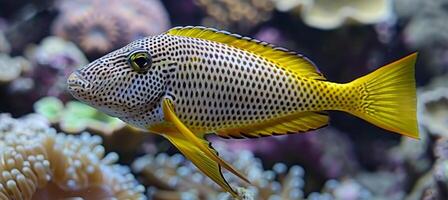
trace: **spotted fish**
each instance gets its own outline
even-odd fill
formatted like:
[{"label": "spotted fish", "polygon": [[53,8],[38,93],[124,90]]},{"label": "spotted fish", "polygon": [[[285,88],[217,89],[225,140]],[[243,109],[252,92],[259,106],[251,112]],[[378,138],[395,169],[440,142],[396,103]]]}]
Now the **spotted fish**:
[{"label": "spotted fish", "polygon": [[313,63],[302,55],[251,38],[203,27],[176,27],[163,34],[134,41],[126,46],[102,57],[72,73],[68,79],[69,91],[78,99],[108,114],[119,118],[133,125],[164,136],[202,171],[224,189],[237,198],[237,194],[221,175],[221,166],[248,182],[244,175],[220,158],[205,138],[206,134],[213,133],[225,138],[253,138],[302,132],[318,129],[327,125],[329,118],[326,111],[337,110],[349,113],[387,130],[418,139],[418,132],[416,116],[416,96],[414,70],[417,54],[413,54],[380,68],[365,76],[348,83],[343,84],[330,82],[318,71]]}]

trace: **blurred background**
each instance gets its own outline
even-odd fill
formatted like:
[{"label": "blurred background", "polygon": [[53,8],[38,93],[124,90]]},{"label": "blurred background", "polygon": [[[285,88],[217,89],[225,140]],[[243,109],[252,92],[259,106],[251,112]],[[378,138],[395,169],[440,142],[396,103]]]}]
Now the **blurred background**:
[{"label": "blurred background", "polygon": [[301,53],[313,61],[330,81],[347,82],[414,52],[419,53],[416,69],[418,93],[418,112],[421,140],[412,140],[383,130],[347,114],[332,111],[330,126],[310,133],[246,140],[209,138],[221,155],[248,176],[253,184],[248,185],[225,173],[231,185],[256,199],[276,200],[283,199],[338,199],[345,200],[368,199],[448,199],[448,44],[448,0],[194,0],[0,0],[0,114],[0,170],[0,197],[12,199],[50,199],[76,197],[87,199],[107,198],[172,200],[181,199],[231,199],[228,195],[206,178],[167,141],[155,135],[142,132],[73,99],[66,89],[66,77],[74,70],[117,48],[142,37],[160,34],[174,26],[199,25],[217,28],[271,43]]}]

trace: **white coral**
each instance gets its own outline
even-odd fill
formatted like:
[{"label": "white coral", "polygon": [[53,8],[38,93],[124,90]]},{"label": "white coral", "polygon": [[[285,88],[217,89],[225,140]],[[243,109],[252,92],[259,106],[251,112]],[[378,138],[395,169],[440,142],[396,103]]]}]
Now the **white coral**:
[{"label": "white coral", "polygon": [[278,10],[283,11],[288,11],[294,8],[299,8],[304,22],[308,25],[316,28],[325,29],[334,29],[348,22],[353,21],[363,24],[371,24],[381,22],[391,18],[393,16],[392,7],[392,0],[311,0],[273,0],[275,3]]}]

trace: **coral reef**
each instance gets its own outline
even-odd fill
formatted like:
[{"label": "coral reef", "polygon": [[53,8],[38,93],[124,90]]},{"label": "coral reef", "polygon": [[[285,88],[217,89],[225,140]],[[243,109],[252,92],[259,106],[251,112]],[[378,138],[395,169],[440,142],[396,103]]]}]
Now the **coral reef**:
[{"label": "coral reef", "polygon": [[[80,66],[137,38],[161,33],[173,25],[179,26],[203,24],[254,38],[296,51],[310,58],[331,81],[348,82],[412,51],[419,51],[416,73],[418,92],[418,110],[420,141],[394,135],[347,115],[331,112],[330,126],[311,133],[243,140],[226,140],[212,136],[208,137],[222,157],[237,168],[251,180],[252,184],[244,183],[225,170],[224,174],[234,189],[246,199],[341,200],[387,200],[448,199],[448,75],[448,24],[448,0],[337,0],[139,0],[41,0],[30,2],[20,0],[1,2],[0,11],[0,114],[0,122],[0,199],[150,199],[161,200],[192,199],[230,199],[231,197],[200,172],[165,139],[131,127],[120,121],[72,99],[66,88],[66,75]],[[138,176],[133,178],[130,169]]]},{"label": "coral reef", "polygon": [[440,87],[432,90],[422,91],[419,95],[419,119],[422,126],[429,130],[430,133],[435,135],[442,136],[448,136],[448,89]]},{"label": "coral reef", "polygon": [[143,194],[144,188],[138,184],[132,175],[127,171],[125,167],[114,164],[118,158],[114,153],[105,154],[104,148],[101,144],[101,138],[85,133],[79,136],[68,136],[62,133],[58,133],[48,125],[45,119],[35,115],[31,115],[20,119],[14,119],[6,114],[0,114],[0,149],[1,157],[0,168],[2,172],[0,180],[0,198],[5,199],[43,199],[72,198],[79,197],[89,199],[103,199],[107,198],[126,199],[146,199]]},{"label": "coral reef", "polygon": [[7,98],[2,99],[2,111],[11,113],[15,115],[21,115],[32,111],[32,103],[44,96],[56,96],[66,101],[72,98],[66,89],[66,79],[68,75],[79,66],[87,64],[87,60],[82,52],[72,43],[56,37],[48,37],[43,39],[40,45],[30,44],[25,53],[26,58],[20,57],[11,58],[6,55],[0,54],[0,82],[9,83],[0,94],[5,94]]},{"label": "coral reef", "polygon": [[264,26],[266,27],[261,27],[259,31],[258,32],[254,34],[254,38],[263,41],[273,44],[277,46],[281,46],[290,49],[297,49],[297,47],[291,39],[277,28],[269,26]]},{"label": "coral reef", "polygon": [[395,0],[395,6],[397,13],[401,20],[407,22],[403,34],[403,38],[408,47],[415,50],[419,50],[423,56],[427,59],[432,74],[437,75],[443,72],[447,72],[448,58],[448,31],[447,33],[448,25],[445,20],[448,18],[448,1],[446,0],[420,1],[416,0],[409,1],[405,0]]},{"label": "coral reef", "polygon": [[14,80],[18,78],[23,73],[30,70],[31,68],[29,61],[22,57],[10,57],[9,55],[0,53],[0,84],[4,84],[9,83]]},{"label": "coral reef", "polygon": [[334,180],[330,180],[326,182],[321,193],[314,192],[309,195],[308,198],[310,200],[334,199],[347,200],[361,200],[374,199],[369,191],[359,183],[355,180],[351,179],[345,179],[341,181]]},{"label": "coral reef", "polygon": [[83,51],[90,55],[99,55],[108,52],[136,39],[146,36],[158,34],[168,29],[170,25],[169,19],[165,9],[159,0],[134,0],[128,1],[114,0],[110,1],[106,0],[76,0],[72,1],[60,1],[59,7],[60,15],[53,25],[53,33],[63,38],[73,41],[83,49]]},{"label": "coral reef", "polygon": [[59,99],[55,97],[43,97],[33,105],[35,112],[43,116],[56,127],[64,132],[71,134],[79,134],[85,131],[98,135],[102,137],[107,150],[114,151],[122,155],[122,161],[127,163],[131,161],[134,154],[141,150],[140,148],[143,142],[150,139],[151,135],[143,132],[143,131],[127,125],[119,119],[111,117],[87,105],[77,101],[70,101],[65,104]]},{"label": "coral reef", "polygon": [[377,1],[363,0],[344,0],[340,1],[322,0],[274,0],[275,3],[278,10],[283,11],[288,11],[297,7],[301,14],[303,21],[310,26],[321,29],[332,29],[340,27],[340,26],[349,22],[357,22],[363,24],[371,24],[385,21],[393,16],[392,11],[391,0],[381,0]]},{"label": "coral reef", "polygon": [[[340,132],[332,128],[325,128],[312,133],[281,136],[266,138],[261,138],[257,140],[230,140],[212,139],[213,142],[221,145],[226,146],[230,149],[241,150],[248,150],[255,153],[264,160],[272,161],[293,160],[305,167],[310,169],[321,177],[330,178],[336,178],[356,172],[358,169],[358,164],[352,152],[352,145],[349,139]],[[299,154],[291,154],[291,152],[302,152]]]},{"label": "coral reef", "polygon": [[88,62],[85,56],[73,43],[51,35],[50,37],[44,38],[39,45],[29,45],[26,51],[26,56],[34,66],[32,72],[29,76],[35,82],[33,90],[37,97],[47,96],[47,95],[60,97],[64,100],[70,99],[71,97],[66,90],[66,81],[68,74],[75,70],[75,69],[88,63]]},{"label": "coral reef", "polygon": [[220,28],[237,28],[243,31],[269,19],[274,8],[273,3],[269,0],[196,0],[195,2],[207,13],[208,17],[203,19],[203,24],[207,26],[216,26]]},{"label": "coral reef", "polygon": [[448,198],[448,193],[445,191],[448,186],[448,170],[447,172],[448,166],[448,138],[445,136],[436,140],[433,150],[433,155],[436,159],[431,169],[425,174],[420,177],[414,186],[411,193],[407,196],[406,200],[421,199],[444,199]]},{"label": "coral reef", "polygon": [[3,32],[3,31],[0,30],[0,53],[9,53],[11,49],[11,47]]},{"label": "coral reef", "polygon": [[[140,174],[144,184],[148,186],[148,195],[152,199],[231,199],[230,195],[224,192],[214,183],[197,170],[194,166],[181,155],[177,154],[170,156],[164,153],[161,153],[156,156],[149,154],[137,159],[131,166],[136,173]],[[280,163],[275,164],[272,170],[265,170],[262,165],[261,161],[257,158],[249,151],[242,150],[237,152],[227,149],[223,146],[217,145],[217,150],[223,158],[231,163],[244,174],[247,174],[247,178],[251,181],[252,185],[248,185],[242,182],[236,177],[225,171],[224,175],[230,184],[240,192],[250,196],[254,199],[266,200],[269,199],[296,199],[303,198],[304,177],[304,170],[299,166],[293,166],[289,168],[284,164]]]},{"label": "coral reef", "polygon": [[113,132],[123,128],[126,124],[120,120],[116,118],[111,117],[87,105],[80,102],[74,101],[67,102],[64,108],[62,101],[57,98],[53,97],[46,97],[41,99],[34,104],[35,111],[40,114],[44,116],[53,123],[58,123],[62,131],[69,133],[79,133],[83,131],[88,130],[91,132],[100,133],[103,135],[111,135]]}]

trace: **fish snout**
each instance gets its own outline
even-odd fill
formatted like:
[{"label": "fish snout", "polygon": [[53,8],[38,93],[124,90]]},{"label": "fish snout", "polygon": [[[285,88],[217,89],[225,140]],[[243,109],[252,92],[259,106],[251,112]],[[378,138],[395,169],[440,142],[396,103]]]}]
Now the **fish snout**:
[{"label": "fish snout", "polygon": [[77,70],[70,74],[67,80],[68,88],[71,91],[75,91],[78,89],[89,89],[90,85],[89,81],[88,81],[83,77],[81,72],[78,70]]}]

